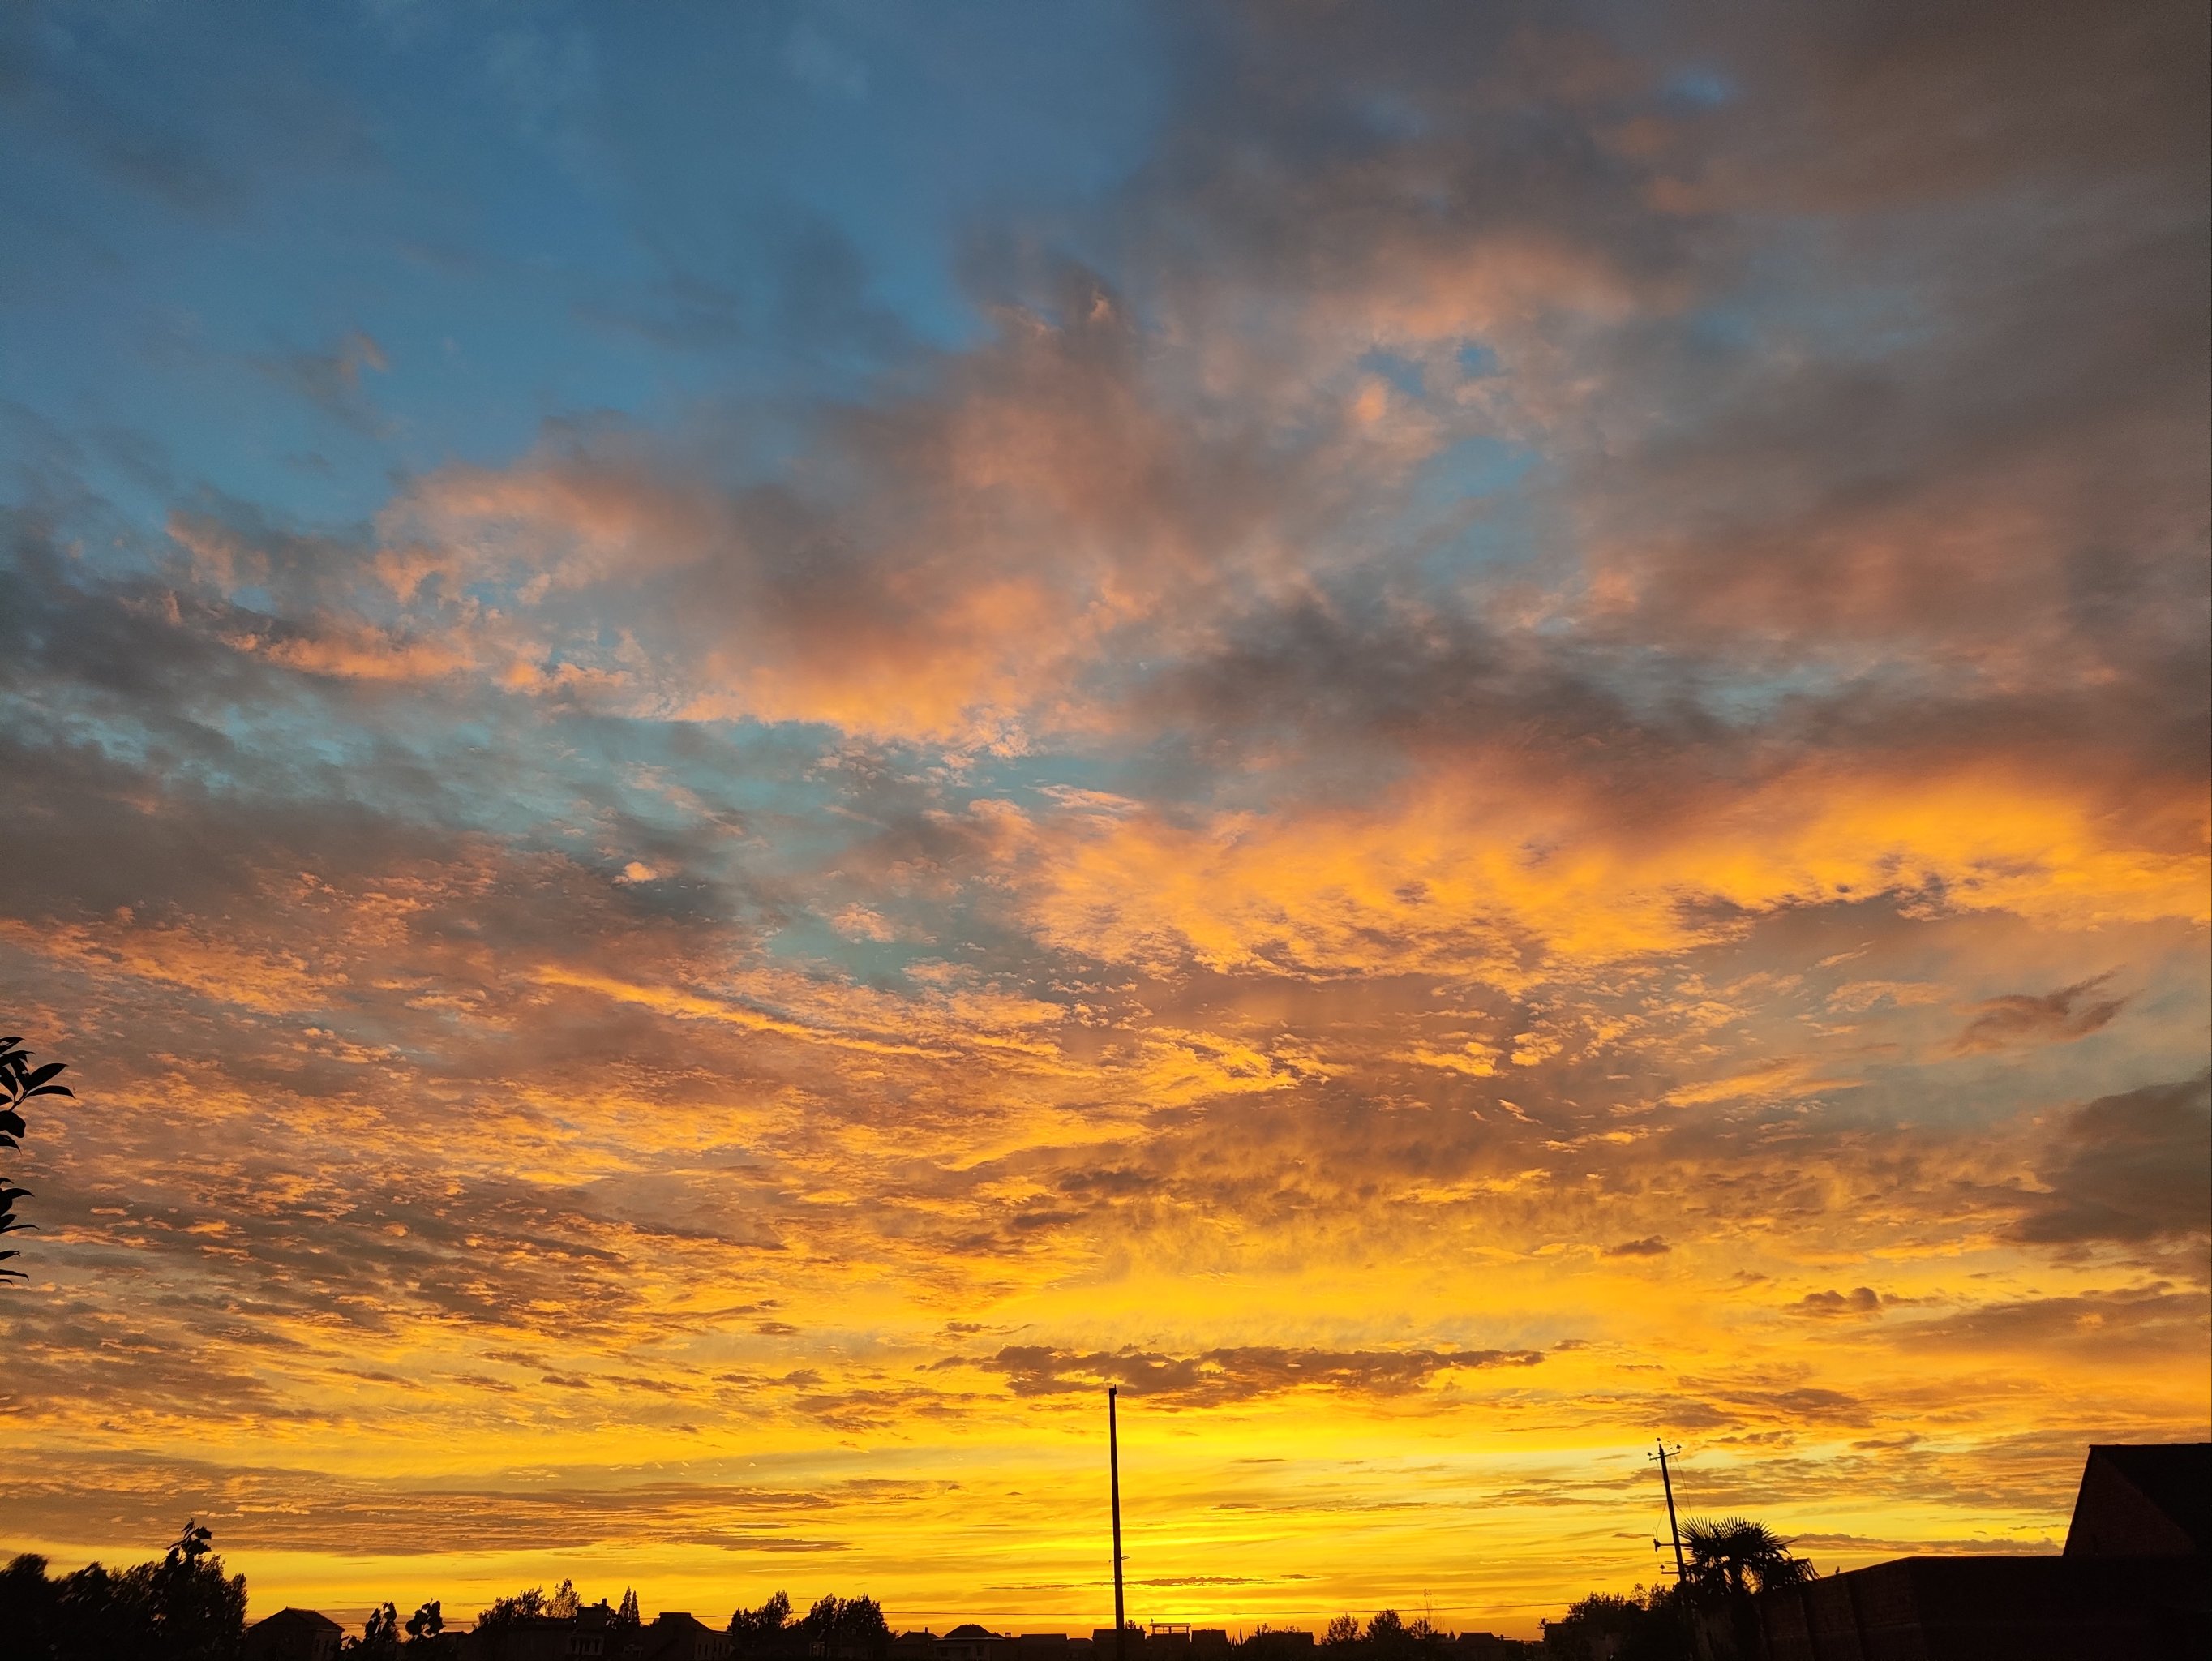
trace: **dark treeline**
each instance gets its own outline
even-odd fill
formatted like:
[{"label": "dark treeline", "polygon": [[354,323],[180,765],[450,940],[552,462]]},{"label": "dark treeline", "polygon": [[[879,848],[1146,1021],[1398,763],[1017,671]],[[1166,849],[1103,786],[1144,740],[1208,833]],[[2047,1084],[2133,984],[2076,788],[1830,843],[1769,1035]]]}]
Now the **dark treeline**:
[{"label": "dark treeline", "polygon": [[1563,1661],[1725,1661],[1760,1652],[1752,1624],[1750,1600],[1760,1591],[1810,1581],[1816,1573],[1810,1563],[1790,1554],[1788,1543],[1756,1522],[1731,1518],[1716,1522],[1692,1521],[1683,1531],[1687,1579],[1677,1585],[1640,1588],[1630,1595],[1595,1594],[1575,1602],[1562,1620],[1547,1622],[1543,1653]]},{"label": "dark treeline", "polygon": [[209,1530],[192,1523],[160,1560],[112,1573],[96,1562],[58,1579],[48,1578],[46,1560],[33,1555],[18,1555],[0,1572],[0,1658],[6,1661],[109,1661],[110,1658],[145,1658],[147,1661],[229,1661],[238,1655],[246,1604],[245,1576],[225,1577],[221,1559],[211,1555]]},{"label": "dark treeline", "polygon": [[1361,1657],[1380,1661],[1396,1657],[1413,1658],[1443,1651],[1454,1644],[1453,1636],[1434,1627],[1425,1615],[1407,1621],[1396,1610],[1385,1609],[1364,1622],[1346,1613],[1329,1621],[1320,1637],[1321,1646],[1335,1652],[1331,1658]]},{"label": "dark treeline", "polygon": [[[373,1608],[359,1634],[343,1635],[336,1647],[351,1661],[507,1660],[545,1653],[542,1637],[562,1627],[587,1629],[599,1636],[590,1652],[611,1661],[646,1661],[665,1649],[690,1657],[693,1650],[667,1642],[697,1631],[726,1633],[731,1655],[753,1661],[884,1661],[891,1638],[880,1605],[872,1597],[823,1597],[795,1619],[788,1596],[780,1591],[757,1609],[738,1608],[724,1628],[708,1628],[679,1614],[647,1623],[635,1591],[626,1590],[618,1602],[586,1604],[569,1580],[551,1591],[535,1586],[493,1600],[465,1630],[447,1627],[441,1600],[426,1601],[404,1618],[391,1601]],[[236,1661],[257,1649],[248,1636],[246,1576],[226,1574],[208,1529],[194,1521],[161,1559],[113,1572],[97,1563],[56,1578],[41,1555],[20,1554],[0,1570],[0,1661]]]},{"label": "dark treeline", "polygon": [[[1323,1649],[1336,1661],[1722,1661],[1757,1652],[1743,1643],[1751,1598],[1762,1590],[1810,1579],[1814,1570],[1759,1524],[1735,1520],[1692,1524],[1685,1533],[1688,1573],[1683,1585],[1580,1598],[1533,1644],[1476,1633],[1451,1634],[1386,1609],[1364,1620],[1340,1615],[1318,1634],[1261,1627],[1233,1646],[1218,1628],[1164,1641],[1129,1628],[1128,1661],[1206,1661],[1204,1639],[1224,1660],[1233,1647],[1241,1661],[1294,1661]],[[593,1634],[587,1650],[556,1649],[622,1661],[704,1654],[702,1638],[738,1661],[935,1661],[925,1634],[896,1639],[873,1597],[821,1597],[800,1616],[781,1590],[756,1608],[740,1605],[720,1628],[675,1613],[647,1621],[634,1591],[588,1605],[568,1580],[550,1592],[535,1586],[494,1600],[465,1630],[447,1628],[441,1601],[423,1602],[404,1618],[392,1602],[374,1607],[359,1633],[344,1634],[337,1647],[350,1661],[533,1661],[564,1628]],[[246,1577],[227,1575],[207,1528],[191,1522],[160,1559],[115,1572],[95,1563],[57,1579],[42,1557],[20,1555],[0,1571],[0,1661],[240,1661],[269,1646],[247,1637]],[[1029,1645],[1007,1643],[1006,1661],[1022,1661]]]},{"label": "dark treeline", "polygon": [[812,1604],[805,1616],[793,1621],[788,1597],[780,1590],[756,1609],[737,1609],[727,1628],[733,1658],[820,1657],[826,1661],[877,1661],[888,1653],[891,1635],[880,1604],[866,1596],[847,1599],[828,1595]]}]

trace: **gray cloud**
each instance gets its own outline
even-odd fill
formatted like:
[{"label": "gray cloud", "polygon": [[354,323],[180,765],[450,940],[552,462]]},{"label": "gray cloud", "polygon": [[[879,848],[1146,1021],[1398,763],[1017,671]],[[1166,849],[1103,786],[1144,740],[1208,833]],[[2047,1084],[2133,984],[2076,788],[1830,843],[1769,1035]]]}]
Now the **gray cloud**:
[{"label": "gray cloud", "polygon": [[320,350],[305,349],[271,352],[249,360],[256,369],[342,424],[364,434],[374,434],[383,424],[366,395],[362,378],[364,368],[380,374],[389,372],[387,357],[379,343],[362,331],[349,331]]},{"label": "gray cloud", "polygon": [[1008,1346],[975,1364],[1006,1375],[1016,1395],[1042,1396],[1091,1391],[1113,1383],[1132,1396],[1155,1396],[1178,1406],[1216,1406],[1262,1398],[1310,1385],[1358,1395],[1395,1396],[1412,1393],[1443,1373],[1462,1370],[1534,1366],[1544,1360],[1542,1352],[1528,1350],[1334,1350],[1257,1346],[1224,1348],[1186,1356],[1136,1350],[1081,1353],[1040,1346]]},{"label": "gray cloud", "polygon": [[1863,1316],[1877,1313],[1883,1304],[1881,1296],[1871,1287],[1862,1286],[1847,1293],[1831,1289],[1807,1294],[1791,1306],[1793,1312],[1820,1317]]},{"label": "gray cloud", "polygon": [[2056,1297],[2030,1298],[1993,1303],[1900,1329],[1900,1341],[1909,1344],[1963,1348],[1973,1351],[2188,1351],[2202,1346],[2203,1299],[2196,1292],[2177,1292],[2166,1282],[2148,1286]]},{"label": "gray cloud", "polygon": [[2039,1043],[2072,1041],[2103,1029],[2126,1007],[2127,997],[2096,998],[2091,996],[2111,978],[2108,973],[2040,995],[2013,994],[1986,1001],[1957,1039],[1955,1048],[1962,1053],[1996,1050]]},{"label": "gray cloud", "polygon": [[2212,1166],[2212,1082],[2202,1076],[2097,1098],[2069,1115],[2059,1127],[2039,1173],[2049,1193],[2032,1198],[2013,1232],[2015,1238],[2033,1243],[2072,1245],[2104,1242],[2133,1244],[2203,1235],[2212,1227],[2212,1193],[2207,1192],[2206,1171]]}]

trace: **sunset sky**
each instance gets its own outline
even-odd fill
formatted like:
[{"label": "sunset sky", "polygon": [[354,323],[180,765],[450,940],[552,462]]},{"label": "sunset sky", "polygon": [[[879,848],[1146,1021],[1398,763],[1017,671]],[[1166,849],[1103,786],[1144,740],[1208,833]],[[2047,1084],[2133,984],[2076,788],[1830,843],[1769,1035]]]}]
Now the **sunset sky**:
[{"label": "sunset sky", "polygon": [[136,1562],[198,1515],[263,1613],[443,1597],[449,1616],[532,1583],[691,1610],[867,1591],[892,1622],[1083,1632],[1110,1621],[1103,1388],[1120,1384],[1131,1615],[1247,1628],[1383,1608],[1524,1635],[1578,1593],[1650,1581],[1665,1522],[1651,1442],[1680,1441],[1684,1511],[1764,1519],[1826,1570],[1913,1551],[2055,1550],[2087,1444],[2212,1434],[2207,17],[2199,0],[1975,5],[776,0],[702,6],[374,0],[230,7],[87,1],[0,9],[0,1020],[68,1073],[76,1099],[38,1104],[20,1158],[27,1285],[0,1293],[9,1485],[0,1552]]}]

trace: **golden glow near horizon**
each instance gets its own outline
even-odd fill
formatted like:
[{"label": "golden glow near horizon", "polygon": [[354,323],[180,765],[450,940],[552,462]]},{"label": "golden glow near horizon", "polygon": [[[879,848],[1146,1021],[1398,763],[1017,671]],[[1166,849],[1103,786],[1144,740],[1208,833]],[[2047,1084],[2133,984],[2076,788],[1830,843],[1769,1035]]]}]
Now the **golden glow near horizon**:
[{"label": "golden glow near horizon", "polygon": [[[775,1591],[876,1595],[894,1625],[1085,1632],[1109,1620],[1103,1391],[1119,1385],[1132,1616],[1250,1628],[1383,1609],[1525,1635],[1572,1597],[1657,1575],[1655,1436],[1680,1439],[1683,1511],[1763,1519],[1826,1570],[1909,1552],[2055,1549],[2089,1442],[2203,1438],[2212,1415],[2207,1070],[2212,1009],[2200,15],[2120,38],[2068,11],[2005,54],[1886,22],[1871,45],[1802,18],[1723,40],[1687,16],[1220,6],[1146,25],[1122,143],[1021,106],[972,150],[1073,172],[915,206],[975,235],[957,261],[879,201],[884,243],[760,214],[769,277],[702,276],[726,167],[775,165],[833,203],[849,135],[885,169],[962,113],[819,19],[735,53],[790,153],[723,127],[672,25],[362,21],[408,86],[441,29],[492,102],[333,81],[320,145],[267,143],[309,114],[246,103],[202,132],[210,178],[134,173],[25,103],[42,190],[116,244],[119,275],[33,286],[1,345],[59,387],[7,429],[0,1013],[78,1092],[30,1116],[26,1287],[0,1295],[13,1482],[0,1548],[134,1562],[198,1515],[264,1612],[442,1598],[451,1615],[534,1583],[724,1619]],[[64,91],[103,64],[182,132],[229,82],[161,30],[84,11],[36,45],[33,79]],[[279,231],[323,277],[250,307],[202,289]],[[269,86],[349,74],[266,18],[235,47]],[[944,73],[986,105],[1021,78],[973,42]],[[58,334],[143,354],[48,364]],[[1237,73],[1146,79],[1181,52]]]}]

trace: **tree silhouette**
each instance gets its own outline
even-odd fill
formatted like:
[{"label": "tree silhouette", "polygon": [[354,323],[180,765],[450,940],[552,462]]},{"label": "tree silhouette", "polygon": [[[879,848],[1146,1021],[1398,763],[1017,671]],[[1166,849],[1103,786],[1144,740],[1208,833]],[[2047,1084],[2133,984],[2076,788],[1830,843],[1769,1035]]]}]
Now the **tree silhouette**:
[{"label": "tree silhouette", "polygon": [[0,1633],[9,1634],[8,1640],[22,1654],[41,1658],[57,1653],[58,1603],[56,1585],[46,1577],[47,1559],[27,1552],[15,1556],[0,1573]]},{"label": "tree silhouette", "polygon": [[1734,1518],[1717,1521],[1691,1520],[1683,1531],[1689,1555],[1689,1584],[1693,1592],[1707,1601],[1741,1599],[1771,1587],[1798,1585],[1814,1577],[1813,1565],[1790,1554],[1787,1542],[1759,1523]]},{"label": "tree silhouette", "polygon": [[772,1648],[780,1648],[789,1621],[791,1605],[787,1595],[779,1589],[757,1609],[749,1610],[741,1606],[734,1611],[727,1629],[734,1652],[742,1655],[757,1654]]},{"label": "tree silhouette", "polygon": [[245,1576],[225,1577],[221,1559],[213,1555],[210,1529],[190,1519],[158,1566],[147,1565],[127,1573],[146,1576],[155,1642],[147,1653],[176,1661],[221,1661],[235,1653],[243,1632],[246,1601]]},{"label": "tree silhouette", "polygon": [[188,1520],[177,1541],[172,1543],[165,1555],[165,1567],[173,1569],[180,1566],[190,1567],[211,1551],[211,1530],[206,1526],[198,1524],[196,1518]]},{"label": "tree silhouette", "polygon": [[887,1652],[891,1636],[878,1602],[866,1596],[843,1600],[833,1595],[818,1599],[799,1625],[811,1653],[828,1661],[875,1661]]},{"label": "tree silhouette", "polygon": [[617,1632],[635,1633],[641,1628],[643,1623],[638,1598],[634,1590],[626,1587],[610,1623],[611,1628]]},{"label": "tree silhouette", "polygon": [[[1653,1587],[1648,1593],[1639,1587],[1634,1595],[1591,1594],[1571,1603],[1562,1619],[1543,1622],[1543,1654],[1563,1661],[1695,1661],[1688,1628],[1684,1622],[1680,1596],[1673,1588]],[[1760,1652],[1755,1648],[1742,1652],[1754,1655]]]},{"label": "tree silhouette", "polygon": [[1377,1658],[1395,1658],[1407,1655],[1416,1647],[1417,1640],[1396,1609],[1384,1609],[1370,1617],[1364,1635],[1365,1646],[1370,1655]]},{"label": "tree silhouette", "polygon": [[[25,1102],[38,1096],[58,1095],[74,1098],[72,1091],[52,1081],[67,1065],[53,1062],[33,1068],[30,1064],[30,1052],[21,1049],[19,1036],[0,1037],[0,1149],[18,1150],[27,1127],[21,1109]],[[0,1235],[35,1228],[15,1215],[15,1202],[31,1196],[30,1191],[15,1186],[5,1173],[0,1173]],[[27,1281],[27,1275],[19,1269],[0,1269],[0,1282]],[[21,1256],[19,1250],[0,1250],[0,1263]]]},{"label": "tree silhouette", "polygon": [[477,1629],[483,1629],[488,1621],[496,1625],[512,1626],[525,1619],[538,1617],[547,1613],[547,1597],[542,1587],[531,1587],[510,1596],[495,1598],[476,1622]]},{"label": "tree silhouette", "polygon": [[193,1521],[161,1560],[116,1572],[94,1562],[56,1581],[47,1579],[46,1559],[29,1555],[16,1557],[0,1575],[0,1654],[74,1661],[130,1658],[131,1661],[234,1661],[242,1637],[246,1599],[245,1576],[225,1577],[221,1560],[212,1555],[210,1530]]},{"label": "tree silhouette", "polygon": [[400,1625],[394,1604],[387,1601],[380,1608],[372,1610],[365,1624],[362,1635],[358,1639],[347,1638],[341,1647],[345,1653],[386,1661],[398,1656],[400,1649]]},{"label": "tree silhouette", "polygon": [[431,1647],[444,1627],[441,1600],[432,1600],[420,1606],[404,1624],[410,1645]]},{"label": "tree silhouette", "polygon": [[497,1597],[476,1620],[471,1635],[479,1652],[494,1658],[505,1652],[507,1637],[518,1627],[549,1613],[548,1600],[542,1587],[530,1587],[508,1597]]},{"label": "tree silhouette", "polygon": [[1355,1616],[1346,1612],[1331,1620],[1323,1632],[1322,1642],[1325,1646],[1341,1646],[1357,1643],[1361,1636],[1361,1624]]}]

